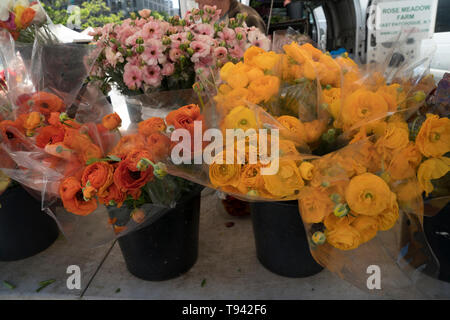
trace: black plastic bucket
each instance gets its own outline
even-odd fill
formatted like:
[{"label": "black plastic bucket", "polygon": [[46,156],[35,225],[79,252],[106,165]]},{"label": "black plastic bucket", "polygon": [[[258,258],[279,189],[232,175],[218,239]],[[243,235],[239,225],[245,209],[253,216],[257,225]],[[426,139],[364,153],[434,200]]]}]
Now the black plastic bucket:
[{"label": "black plastic bucket", "polygon": [[181,202],[174,208],[169,210],[164,215],[154,222],[144,227],[119,238],[118,241],[129,272],[140,279],[152,281],[160,281],[175,278],[187,272],[196,262],[198,255],[199,221],[200,213],[200,203],[201,197],[200,193],[196,193],[187,199]]},{"label": "black plastic bucket", "polygon": [[16,186],[6,190],[0,197],[0,261],[11,261],[18,260],[30,257],[48,248],[57,238],[59,234],[59,230],[55,221],[49,215],[42,211],[40,202],[32,197],[25,189],[20,186]]},{"label": "black plastic bucket", "polygon": [[424,229],[427,239],[432,250],[439,262],[440,269],[439,272],[439,279],[443,281],[450,282],[450,203],[446,203],[448,204],[436,215],[432,217],[424,216]]},{"label": "black plastic bucket", "polygon": [[253,226],[257,255],[258,259],[263,266],[272,272],[285,277],[299,278],[311,276],[319,272],[324,268],[315,261],[310,252],[308,241],[302,220],[298,210],[298,201],[287,201],[285,202],[251,202],[251,215]]}]

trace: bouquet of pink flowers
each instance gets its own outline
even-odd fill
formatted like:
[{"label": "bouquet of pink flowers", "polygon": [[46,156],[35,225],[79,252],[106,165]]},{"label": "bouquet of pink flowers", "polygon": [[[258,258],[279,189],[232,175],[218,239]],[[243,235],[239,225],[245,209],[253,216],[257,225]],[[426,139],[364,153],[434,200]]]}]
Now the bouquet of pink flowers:
[{"label": "bouquet of pink flowers", "polygon": [[178,16],[171,17],[166,20],[155,18],[148,9],[139,11],[139,17],[134,16],[123,21],[119,24],[108,24],[101,28],[97,28],[92,34],[101,52],[91,74],[91,81],[99,81],[102,91],[107,91],[111,84],[115,84],[122,93],[129,95],[144,94],[159,90],[190,88],[194,83],[197,75],[208,76],[212,69],[220,67],[229,61],[236,62],[242,59],[245,50],[252,45],[270,49],[270,40],[255,27],[247,27],[245,23],[245,16],[241,15],[226,22],[219,21],[220,11],[216,7],[206,6],[204,8],[188,11],[183,20]]}]

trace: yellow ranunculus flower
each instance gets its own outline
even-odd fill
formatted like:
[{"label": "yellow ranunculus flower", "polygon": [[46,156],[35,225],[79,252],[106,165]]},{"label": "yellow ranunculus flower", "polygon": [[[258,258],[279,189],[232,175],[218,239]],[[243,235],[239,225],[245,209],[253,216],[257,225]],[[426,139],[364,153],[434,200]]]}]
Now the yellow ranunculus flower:
[{"label": "yellow ranunculus flower", "polygon": [[215,187],[220,187],[231,186],[236,188],[240,181],[241,169],[241,165],[236,163],[232,164],[226,164],[226,156],[225,152],[222,152],[216,156],[216,159],[222,159],[223,159],[222,164],[217,163],[217,160],[214,161],[209,167],[209,175],[211,183]]},{"label": "yellow ranunculus flower", "polygon": [[351,210],[358,214],[373,216],[378,215],[387,208],[390,203],[390,198],[391,192],[389,187],[383,179],[371,173],[363,173],[363,174],[353,177],[348,186],[345,195],[348,204]]},{"label": "yellow ranunculus flower", "polygon": [[330,230],[327,229],[325,235],[326,233],[327,242],[334,247],[341,250],[350,250],[354,249],[358,247],[361,241],[361,236],[357,229],[350,225],[344,224],[338,224],[334,229]]},{"label": "yellow ranunculus flower", "polygon": [[240,88],[246,88],[249,82],[249,78],[248,78],[246,73],[242,72],[235,72],[229,75],[228,76],[228,85],[232,87],[233,89]]},{"label": "yellow ranunculus flower", "polygon": [[376,218],[378,222],[378,229],[384,231],[391,229],[395,224],[399,217],[399,208],[396,196],[393,192],[390,197],[390,203],[386,209],[377,216],[376,217]]},{"label": "yellow ranunculus flower", "polygon": [[380,154],[390,153],[396,150],[400,150],[406,147],[409,143],[409,131],[407,126],[404,126],[400,123],[395,122],[391,122],[387,124],[384,135],[377,141],[376,146],[377,149]]},{"label": "yellow ranunculus flower", "polygon": [[286,159],[296,160],[300,160],[301,159],[301,155],[298,151],[294,142],[290,140],[280,139],[279,142],[279,151],[280,157],[282,157]]},{"label": "yellow ranunculus flower", "polygon": [[365,122],[372,121],[378,118],[387,115],[388,110],[388,106],[383,97],[370,91],[363,89],[358,89],[346,98],[342,107],[342,121],[346,129],[356,124],[361,124],[362,126]]},{"label": "yellow ranunculus flower", "polygon": [[227,84],[223,84],[219,86],[219,93],[224,95],[230,93],[233,89],[232,87]]},{"label": "yellow ranunculus flower", "polygon": [[253,64],[252,63],[253,58],[257,56],[266,52],[266,51],[259,47],[255,46],[251,46],[245,51],[244,56],[244,63],[249,65]]},{"label": "yellow ranunculus flower", "polygon": [[247,73],[247,77],[250,82],[260,78],[264,76],[264,72],[260,69],[255,67],[253,68],[251,68]]},{"label": "yellow ranunculus flower", "polygon": [[227,80],[229,75],[233,73],[232,72],[235,66],[232,62],[228,62],[221,68],[220,72],[220,76],[222,80],[227,82],[229,80]]},{"label": "yellow ranunculus flower", "polygon": [[367,242],[375,237],[377,233],[378,229],[378,222],[376,218],[367,216],[360,215],[352,222],[351,226],[355,228],[359,233],[361,237],[360,240],[360,244]]},{"label": "yellow ranunculus flower", "polygon": [[332,211],[334,204],[326,192],[320,190],[319,188],[306,187],[301,190],[299,197],[299,206],[301,215],[305,223],[318,223],[322,222],[325,217]]},{"label": "yellow ranunculus flower", "polygon": [[380,95],[384,98],[388,105],[388,110],[391,111],[395,111],[398,109],[404,108],[406,104],[405,105],[406,99],[406,94],[404,90],[400,87],[400,85],[395,83],[388,86],[386,85],[379,88],[376,92],[376,93]]},{"label": "yellow ranunculus flower", "polygon": [[222,128],[225,129],[239,129],[246,130],[251,128],[256,129],[258,128],[256,119],[254,111],[250,110],[248,107],[242,106],[237,106],[230,111],[226,116],[224,120]]},{"label": "yellow ranunculus flower", "polygon": [[265,188],[268,192],[277,197],[284,198],[292,198],[299,194],[300,190],[304,185],[302,178],[295,161],[281,158],[279,162],[279,169],[277,173],[273,175],[262,175],[265,183]]},{"label": "yellow ranunculus flower", "polygon": [[314,166],[312,163],[305,161],[303,161],[299,167],[301,175],[304,180],[312,180],[313,176],[313,172]]},{"label": "yellow ranunculus flower", "polygon": [[265,52],[258,55],[254,56],[249,65],[253,66],[265,71],[270,71],[274,70],[277,66],[277,64],[281,62],[280,58],[282,56],[272,51],[269,52]]},{"label": "yellow ranunculus flower", "polygon": [[283,127],[279,128],[280,132],[280,136],[291,140],[297,143],[303,144],[306,142],[307,138],[306,130],[304,124],[297,118],[290,116],[284,115],[286,116],[281,116],[276,119]]},{"label": "yellow ranunculus flower", "polygon": [[450,158],[446,157],[441,157],[439,158],[431,158],[423,162],[420,166],[417,173],[417,177],[420,185],[427,195],[432,192],[434,188],[431,182],[431,180],[440,178],[447,174],[450,169]]},{"label": "yellow ranunculus flower", "polygon": [[302,49],[296,42],[292,42],[292,43],[288,45],[284,45],[283,48],[287,55],[293,59],[298,63],[303,64],[308,59],[312,59],[311,54],[308,52]]},{"label": "yellow ranunculus flower", "polygon": [[450,118],[441,118],[437,115],[427,114],[427,118],[422,125],[418,134],[415,141],[417,146],[424,156],[428,157],[439,157],[445,154],[450,151]]},{"label": "yellow ranunculus flower", "polygon": [[389,173],[390,177],[396,180],[401,180],[409,178],[415,176],[416,172],[416,169],[422,160],[422,156],[418,149],[414,144],[415,143],[410,142],[406,147],[399,150],[393,152],[392,158],[389,163],[387,167],[387,172]]},{"label": "yellow ranunculus flower", "polygon": [[256,104],[264,101],[265,102],[269,101],[272,97],[278,94],[280,85],[280,79],[275,76],[265,75],[261,77],[254,80],[249,84],[248,88],[254,99],[249,100]]},{"label": "yellow ranunculus flower", "polygon": [[258,191],[259,195],[264,188],[264,180],[260,172],[262,165],[260,164],[249,164],[244,166],[243,166],[240,177],[239,183],[237,187],[239,191],[243,194],[247,194],[249,191],[254,190]]},{"label": "yellow ranunculus flower", "polygon": [[396,186],[394,192],[396,193],[398,200],[398,204],[404,211],[411,212],[419,212],[419,210],[423,209],[422,188],[416,179],[409,179],[409,180]]},{"label": "yellow ranunculus flower", "polygon": [[326,89],[322,91],[322,96],[324,103],[328,104],[328,109],[334,119],[338,119],[340,115],[341,99],[341,89],[339,88],[332,88],[330,89]]}]

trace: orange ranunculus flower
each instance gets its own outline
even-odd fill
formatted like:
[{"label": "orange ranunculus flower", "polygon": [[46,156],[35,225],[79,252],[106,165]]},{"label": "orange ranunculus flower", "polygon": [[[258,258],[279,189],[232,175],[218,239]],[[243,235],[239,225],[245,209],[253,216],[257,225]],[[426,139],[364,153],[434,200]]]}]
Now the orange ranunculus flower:
[{"label": "orange ranunculus flower", "polygon": [[304,186],[304,182],[299,171],[295,161],[287,159],[281,158],[279,162],[279,169],[277,173],[273,175],[263,175],[265,185],[265,189],[271,194],[276,197],[283,198],[293,198],[298,196],[300,189]]},{"label": "orange ranunculus flower", "polygon": [[213,163],[209,167],[209,176],[211,183],[215,187],[222,187],[229,186],[237,188],[240,182],[240,180],[242,165],[235,162],[231,164],[226,164],[226,155],[224,150],[215,157]]},{"label": "orange ranunculus flower", "polygon": [[405,101],[406,103],[406,95],[405,91],[401,88],[399,84],[395,83],[388,86],[386,85],[379,88],[376,92],[376,93],[380,95],[384,98],[388,105],[388,110],[392,112],[405,107],[406,106]]},{"label": "orange ranunculus flower", "polygon": [[345,195],[347,203],[351,210],[359,214],[371,216],[378,215],[388,207],[391,193],[389,187],[383,179],[371,173],[363,173],[363,174],[353,177],[348,186]]},{"label": "orange ranunculus flower", "polygon": [[299,195],[299,207],[302,218],[305,223],[318,223],[322,222],[327,215],[333,210],[334,204],[326,192],[318,188],[308,187],[304,187],[301,191]]},{"label": "orange ranunculus flower", "polygon": [[433,190],[434,188],[431,180],[440,178],[447,174],[450,169],[450,157],[440,157],[438,158],[431,158],[423,162],[420,166],[417,173],[417,177],[420,185],[425,192],[427,197]]},{"label": "orange ranunculus flower", "polygon": [[169,155],[170,151],[171,142],[169,138],[165,135],[161,133],[157,132],[155,132],[146,138],[147,145],[147,149],[150,151],[151,155],[155,162],[158,162],[164,159]]},{"label": "orange ranunculus flower", "polygon": [[35,129],[39,127],[42,123],[42,118],[39,112],[32,112],[28,114],[21,115],[21,117],[23,121],[23,128],[27,130],[26,131],[27,135],[32,135],[34,130]]},{"label": "orange ranunculus flower", "polygon": [[20,17],[20,22],[22,26],[23,29],[25,29],[30,25],[34,18],[36,13],[35,10],[30,7],[26,8],[25,8]]},{"label": "orange ranunculus flower", "polygon": [[63,203],[65,209],[70,212],[79,215],[85,216],[91,213],[96,210],[97,206],[97,201],[94,199],[88,201],[84,201],[82,187],[80,181],[74,177],[71,176],[63,180],[60,185],[59,190],[60,196]]},{"label": "orange ranunculus flower", "polygon": [[386,116],[389,107],[383,97],[370,91],[363,89],[358,89],[345,99],[342,108],[341,116],[345,128],[349,128],[356,124],[363,124]]},{"label": "orange ranunculus flower", "polygon": [[162,132],[166,130],[166,126],[164,120],[161,118],[157,117],[153,117],[139,123],[138,126],[138,133],[146,137],[147,137],[153,134],[153,133]]},{"label": "orange ranunculus flower", "polygon": [[102,125],[109,130],[114,130],[120,127],[122,123],[122,119],[120,117],[117,113],[112,113],[103,117],[102,121]]},{"label": "orange ranunculus flower", "polygon": [[317,119],[312,121],[303,123],[305,128],[306,134],[306,141],[307,143],[311,143],[316,142],[325,131],[327,128],[327,121],[325,120],[321,120]]},{"label": "orange ranunculus flower", "polygon": [[253,58],[257,56],[266,52],[266,51],[259,47],[255,46],[251,46],[245,51],[244,56],[244,63],[249,65],[253,64],[252,63]]},{"label": "orange ranunculus flower", "polygon": [[241,171],[239,185],[238,183],[237,188],[242,194],[246,194],[251,191],[257,191],[259,194],[264,188],[264,180],[261,174],[260,170],[262,166],[261,164],[249,164],[247,165],[243,165]]},{"label": "orange ranunculus flower", "polygon": [[347,224],[338,224],[334,229],[330,230],[326,229],[326,234],[327,242],[334,247],[341,250],[351,250],[356,248],[360,245],[361,241],[361,236],[357,229]]},{"label": "orange ranunculus flower", "polygon": [[192,134],[194,131],[194,121],[202,121],[203,117],[200,113],[200,108],[194,104],[190,104],[192,105],[187,105],[180,108],[176,110],[170,112],[166,117],[166,123],[169,125],[173,125],[176,129],[180,129],[180,128],[188,130]]},{"label": "orange ranunculus flower", "polygon": [[441,118],[437,115],[427,114],[427,118],[422,125],[418,134],[415,141],[417,146],[423,155],[427,157],[439,157],[445,154],[450,151],[450,118]]},{"label": "orange ranunculus flower", "polygon": [[152,165],[145,170],[140,171],[137,166],[136,162],[137,158],[133,159],[128,159],[128,156],[126,159],[120,162],[114,173],[114,182],[119,189],[124,192],[134,191],[141,188],[154,178]]},{"label": "orange ranunculus flower", "polygon": [[51,144],[63,141],[65,132],[63,128],[59,127],[50,126],[46,126],[41,129],[36,137],[36,145],[40,148],[44,148],[47,144]]},{"label": "orange ranunculus flower", "polygon": [[393,152],[392,158],[387,167],[387,172],[389,173],[390,177],[396,180],[401,180],[409,178],[415,176],[416,170],[422,159],[422,155],[414,143],[410,142],[406,147],[399,150]]},{"label": "orange ranunculus flower", "polygon": [[143,136],[139,134],[134,134],[130,135],[127,135],[122,137],[117,144],[110,153],[111,154],[117,156],[122,159],[126,157],[128,153],[135,149],[145,149],[146,145],[146,142]]},{"label": "orange ranunculus flower", "polygon": [[100,203],[109,206],[116,206],[119,208],[121,207],[123,203],[126,199],[126,193],[120,191],[120,190],[113,182],[106,190],[106,191],[103,196],[99,196],[99,199],[98,197]]},{"label": "orange ranunculus flower", "polygon": [[269,75],[264,75],[264,76],[256,79],[251,82],[248,87],[250,94],[248,98],[250,102],[257,104],[263,102],[267,102],[279,92],[280,83],[280,79],[278,77]]},{"label": "orange ranunculus flower", "polygon": [[351,226],[355,228],[359,233],[360,235],[360,244],[367,242],[375,237],[377,233],[378,229],[378,223],[377,218],[367,216],[359,215],[351,224]]},{"label": "orange ranunculus flower", "polygon": [[396,194],[392,193],[390,198],[390,202],[388,207],[377,216],[376,217],[376,218],[378,222],[378,229],[384,231],[391,229],[395,224],[399,217],[399,207],[397,201]]},{"label": "orange ranunculus flower", "polygon": [[106,191],[113,182],[113,178],[114,168],[111,164],[103,161],[99,161],[92,164],[86,167],[82,175],[81,181],[83,186],[87,186],[88,182],[92,187],[96,189],[99,197],[105,196]]},{"label": "orange ranunculus flower", "polygon": [[305,126],[299,119],[294,117],[285,115],[286,116],[281,116],[276,119],[283,127],[279,128],[280,130],[280,135],[285,138],[293,141],[299,144],[305,144],[307,140],[307,134]]},{"label": "orange ranunculus flower", "polygon": [[63,111],[64,107],[64,101],[57,96],[53,94],[46,92],[38,92],[33,94],[30,99],[27,103],[32,105],[34,108],[38,109],[40,113],[44,114],[45,116],[49,116],[53,112],[58,112]]},{"label": "orange ranunculus flower", "polygon": [[333,117],[334,119],[338,119],[340,115],[341,101],[341,89],[339,88],[332,88],[328,89],[324,89],[322,92],[322,97],[323,101],[327,104],[328,110]]}]

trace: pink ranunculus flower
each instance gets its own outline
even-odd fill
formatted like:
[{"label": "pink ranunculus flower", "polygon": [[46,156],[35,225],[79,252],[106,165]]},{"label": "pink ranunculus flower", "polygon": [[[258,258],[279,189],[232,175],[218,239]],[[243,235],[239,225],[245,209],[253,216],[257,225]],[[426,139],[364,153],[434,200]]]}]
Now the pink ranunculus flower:
[{"label": "pink ranunculus flower", "polygon": [[157,61],[162,58],[164,54],[163,53],[163,48],[162,44],[159,40],[153,39],[149,39],[144,42],[145,51],[142,54],[142,59],[149,65],[155,65],[159,62]]},{"label": "pink ranunculus flower", "polygon": [[172,62],[174,62],[178,61],[178,60],[182,54],[182,51],[178,48],[172,48],[169,52],[169,57]]},{"label": "pink ranunculus flower", "polygon": [[170,76],[174,73],[175,69],[174,64],[172,63],[165,63],[161,72],[162,75],[165,76]]},{"label": "pink ranunculus flower", "polygon": [[161,69],[157,66],[148,66],[144,68],[143,73],[143,79],[145,83],[149,85],[154,87],[158,87],[161,83]]},{"label": "pink ranunculus flower", "polygon": [[208,36],[212,37],[214,34],[214,28],[211,24],[207,24],[203,23],[201,24],[197,24],[193,25],[191,30],[196,34],[199,34]]},{"label": "pink ranunculus flower", "polygon": [[212,47],[208,44],[200,41],[192,41],[190,45],[191,48],[193,49],[194,53],[191,58],[192,62],[198,62],[200,58],[205,57],[210,54],[211,48]]},{"label": "pink ranunculus flower", "polygon": [[137,90],[141,87],[142,83],[142,72],[140,68],[138,66],[127,63],[124,68],[124,74],[123,76],[124,82],[130,90]]},{"label": "pink ranunculus flower", "polygon": [[235,31],[232,29],[225,27],[222,31],[218,32],[218,35],[220,39],[224,41],[228,44],[234,41],[236,36]]},{"label": "pink ranunculus flower", "polygon": [[149,18],[151,14],[151,10],[149,9],[143,9],[139,11],[138,10],[138,14],[143,18]]},{"label": "pink ranunculus flower", "polygon": [[116,67],[117,62],[121,62],[120,63],[124,62],[124,59],[121,53],[120,52],[116,52],[111,48],[109,47],[105,49],[105,56],[108,62],[112,67]]},{"label": "pink ranunculus flower", "polygon": [[133,35],[135,32],[134,28],[130,26],[126,26],[126,25],[119,28],[117,28],[117,38],[120,43],[125,43],[126,39]]},{"label": "pink ranunculus flower", "polygon": [[257,46],[269,52],[271,43],[269,39],[258,29],[251,31],[248,32],[247,38],[250,43],[251,46]]},{"label": "pink ranunculus flower", "polygon": [[149,21],[143,26],[142,33],[144,40],[151,39],[160,39],[162,36],[162,34],[160,26],[158,22],[156,21]]},{"label": "pink ranunculus flower", "polygon": [[225,47],[218,47],[214,49],[213,52],[214,57],[219,61],[222,62],[226,59],[227,59],[228,51]]},{"label": "pink ranunculus flower", "polygon": [[237,59],[241,59],[243,57],[244,53],[243,49],[240,46],[236,45],[234,47],[229,49],[228,51],[232,58]]}]

